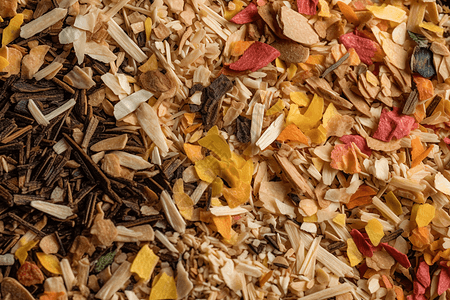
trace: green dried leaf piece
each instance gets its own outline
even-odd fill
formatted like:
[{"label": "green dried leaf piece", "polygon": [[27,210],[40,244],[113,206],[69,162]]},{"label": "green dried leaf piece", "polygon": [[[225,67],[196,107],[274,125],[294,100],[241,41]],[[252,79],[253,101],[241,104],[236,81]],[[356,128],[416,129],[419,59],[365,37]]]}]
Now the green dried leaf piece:
[{"label": "green dried leaf piece", "polygon": [[408,30],[408,33],[411,39],[415,41],[419,47],[424,48],[428,46],[428,39],[424,36],[420,34],[415,33]]},{"label": "green dried leaf piece", "polygon": [[100,257],[95,266],[94,271],[98,273],[105,269],[108,265],[112,264],[113,261],[116,254],[116,251],[113,251]]}]

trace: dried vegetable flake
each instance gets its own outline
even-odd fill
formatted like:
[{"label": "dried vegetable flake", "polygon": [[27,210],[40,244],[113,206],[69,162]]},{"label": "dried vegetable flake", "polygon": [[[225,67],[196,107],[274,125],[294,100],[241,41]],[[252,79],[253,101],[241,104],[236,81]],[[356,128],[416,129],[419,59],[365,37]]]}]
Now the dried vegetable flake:
[{"label": "dried vegetable flake", "polygon": [[435,207],[430,204],[426,203],[424,204],[419,206],[417,210],[416,217],[415,221],[416,221],[417,226],[422,227],[427,226],[435,216]]},{"label": "dried vegetable flake", "polygon": [[366,232],[368,235],[371,242],[374,246],[378,246],[381,240],[384,236],[384,233],[383,226],[380,222],[380,221],[374,218],[374,219],[369,220],[369,221],[365,227]]},{"label": "dried vegetable flake", "polygon": [[17,14],[17,15],[13,17],[10,21],[8,26],[3,30],[2,37],[2,47],[4,47],[19,37],[20,33],[20,28],[23,23],[24,18],[23,14]]},{"label": "dried vegetable flake", "polygon": [[154,283],[151,289],[149,300],[154,300],[173,299],[177,299],[177,290],[175,281],[173,277],[168,275],[164,272],[162,274],[158,276],[156,283]]},{"label": "dried vegetable flake", "polygon": [[302,14],[311,15],[315,15],[316,13],[317,6],[319,2],[319,0],[297,0],[297,4],[298,12]]},{"label": "dried vegetable flake", "polygon": [[239,59],[239,60],[229,65],[229,69],[237,71],[245,71],[249,70],[253,72],[265,66],[269,63],[276,59],[281,54],[278,50],[267,44],[259,42],[254,42],[244,53]]},{"label": "dried vegetable flake", "polygon": [[229,20],[232,22],[238,24],[245,24],[253,22],[259,19],[260,17],[258,13],[258,9],[256,5],[252,2],[247,6],[247,7],[238,13],[233,17]]},{"label": "dried vegetable flake", "polygon": [[353,239],[348,239],[347,242],[347,255],[350,261],[350,265],[353,267],[357,265],[361,262],[362,262],[364,258],[360,251],[358,249]]},{"label": "dried vegetable flake", "polygon": [[394,107],[392,111],[385,109],[382,111],[376,132],[373,134],[373,138],[386,142],[390,142],[392,138],[400,139],[408,135],[412,129],[416,129],[418,126],[413,117],[408,116],[404,115],[400,115],[399,107]]},{"label": "dried vegetable flake", "polygon": [[373,65],[372,59],[377,51],[377,47],[373,41],[367,38],[358,35],[354,33],[350,32],[339,37],[339,41],[345,46],[348,51],[351,47],[355,50],[359,57],[362,62],[368,65]]},{"label": "dried vegetable flake", "polygon": [[130,271],[136,273],[141,280],[148,281],[152,275],[153,271],[159,260],[159,257],[154,253],[152,249],[150,249],[148,245],[144,245],[139,251],[133,262],[131,266]]},{"label": "dried vegetable flake", "polygon": [[44,268],[48,271],[54,274],[60,275],[62,274],[62,270],[58,259],[55,255],[47,254],[46,254],[42,252],[35,253],[39,261]]}]

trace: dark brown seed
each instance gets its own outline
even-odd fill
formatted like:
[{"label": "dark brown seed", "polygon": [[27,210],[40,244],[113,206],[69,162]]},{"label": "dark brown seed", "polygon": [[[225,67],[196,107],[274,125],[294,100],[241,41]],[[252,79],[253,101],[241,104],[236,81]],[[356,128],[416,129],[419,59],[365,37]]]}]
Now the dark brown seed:
[{"label": "dark brown seed", "polygon": [[241,116],[239,116],[236,120],[236,137],[240,143],[249,143],[251,139],[251,120]]}]

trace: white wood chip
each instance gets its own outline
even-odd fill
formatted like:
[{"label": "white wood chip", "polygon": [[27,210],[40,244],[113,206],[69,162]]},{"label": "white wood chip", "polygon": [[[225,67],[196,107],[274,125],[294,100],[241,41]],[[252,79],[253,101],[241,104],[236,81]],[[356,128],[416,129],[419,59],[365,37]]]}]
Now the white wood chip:
[{"label": "white wood chip", "polygon": [[73,210],[69,207],[64,205],[60,205],[47,202],[38,200],[33,200],[35,201],[31,201],[30,205],[34,208],[60,219],[65,219],[73,215]]},{"label": "white wood chip", "polygon": [[112,18],[108,22],[108,32],[113,39],[121,46],[123,50],[139,63],[144,62],[148,57],[139,47],[122,29]]},{"label": "white wood chip", "polygon": [[20,38],[27,39],[41,32],[49,27],[53,25],[65,17],[67,13],[67,9],[61,8],[54,8],[54,9],[38,18],[22,26],[20,32]]},{"label": "white wood chip", "polygon": [[131,266],[131,262],[125,261],[117,269],[111,277],[101,289],[97,293],[94,297],[104,300],[108,300],[120,289],[121,289],[124,284],[128,281],[132,274],[130,270]]},{"label": "white wood chip", "polygon": [[284,114],[280,114],[274,122],[268,127],[264,133],[258,140],[255,144],[262,150],[263,150],[268,147],[271,143],[275,141],[282,131],[284,126]]},{"label": "white wood chip", "polygon": [[76,103],[75,99],[72,98],[61,106],[56,109],[50,113],[46,115],[45,116],[46,120],[49,121],[50,121],[68,110],[73,107]]},{"label": "white wood chip", "polygon": [[32,99],[29,99],[27,107],[28,107],[28,109],[38,124],[45,126],[48,126],[50,123],[48,121],[37,106]]},{"label": "white wood chip", "polygon": [[160,200],[165,214],[167,219],[169,223],[175,230],[181,234],[185,232],[186,228],[186,224],[184,220],[176,206],[174,202],[167,191],[165,189],[161,194]]},{"label": "white wood chip", "polygon": [[346,283],[335,286],[327,288],[315,293],[310,294],[306,296],[299,298],[302,300],[323,300],[331,298],[340,295],[353,291],[353,289],[351,285],[347,283]]},{"label": "white wood chip", "polygon": [[210,210],[213,215],[217,216],[236,215],[243,214],[248,212],[249,211],[242,207],[239,207],[231,208],[228,206],[221,206],[217,207],[211,207],[211,209]]},{"label": "white wood chip", "polygon": [[157,230],[155,230],[155,236],[161,243],[167,247],[167,249],[175,253],[179,253],[179,252],[175,247],[168,239],[164,234]]},{"label": "white wood chip", "polygon": [[149,137],[164,154],[163,155],[169,152],[169,150],[164,133],[163,134],[157,114],[155,111],[150,105],[145,102],[143,102],[136,111],[136,115],[139,123],[142,128]]},{"label": "white wood chip", "polygon": [[110,153],[113,154],[117,156],[119,160],[120,165],[134,170],[141,170],[150,168],[154,165],[145,160],[140,156],[132,154],[127,152],[121,151],[114,151]]},{"label": "white wood chip", "polygon": [[117,121],[123,118],[133,112],[139,107],[141,103],[145,102],[153,96],[153,93],[144,89],[142,89],[138,91],[123,99],[117,103],[114,107],[114,115]]}]

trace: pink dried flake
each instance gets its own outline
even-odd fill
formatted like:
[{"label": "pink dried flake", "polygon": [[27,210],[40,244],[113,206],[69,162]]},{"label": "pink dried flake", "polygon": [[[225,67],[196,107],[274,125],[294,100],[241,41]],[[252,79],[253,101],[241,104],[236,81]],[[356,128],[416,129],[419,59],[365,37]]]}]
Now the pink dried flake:
[{"label": "pink dried flake", "polygon": [[450,144],[450,138],[446,137],[442,140],[447,144]]},{"label": "pink dried flake", "polygon": [[407,256],[393,247],[389,245],[386,243],[380,243],[385,250],[397,261],[404,267],[407,268],[411,267],[411,264]]},{"label": "pink dried flake", "polygon": [[421,261],[423,262],[420,262],[416,273],[416,277],[417,279],[424,287],[425,288],[429,287],[431,282],[429,266],[425,261]]},{"label": "pink dried flake", "polygon": [[449,268],[445,267],[442,267],[439,275],[438,286],[438,295],[440,295],[450,288],[450,272]]},{"label": "pink dried flake", "polygon": [[372,257],[373,255],[372,247],[370,245],[365,239],[361,232],[356,229],[353,229],[350,233],[358,249],[361,253],[362,254],[367,257]]},{"label": "pink dried flake", "polygon": [[372,65],[373,63],[371,59],[375,54],[377,50],[375,43],[371,40],[367,38],[362,37],[352,32],[339,36],[339,41],[345,46],[347,50],[354,48],[359,57],[361,61],[368,65]]},{"label": "pink dried flake", "polygon": [[413,288],[413,292],[415,296],[421,295],[425,294],[426,289],[420,282],[416,281],[414,281]]},{"label": "pink dried flake", "polygon": [[244,53],[239,59],[239,60],[229,65],[229,68],[236,71],[244,71],[249,70],[253,72],[265,66],[280,56],[280,52],[276,49],[267,44],[259,42],[254,42]]},{"label": "pink dried flake", "polygon": [[418,124],[416,123],[414,118],[406,115],[400,115],[399,108],[394,107],[392,111],[388,111],[387,109],[384,109],[381,114],[377,130],[373,135],[373,138],[383,141],[388,142],[393,138],[400,139],[408,135],[411,130],[418,128]]},{"label": "pink dried flake", "polygon": [[251,2],[245,9],[241,11],[233,17],[230,21],[237,24],[244,24],[251,23],[259,19],[260,17],[258,13],[258,9],[256,5],[255,4]]},{"label": "pink dried flake", "polygon": [[315,15],[317,10],[317,7],[319,0],[297,0],[297,4],[298,12],[302,14],[311,15]]},{"label": "pink dried flake", "polygon": [[345,135],[341,137],[340,136],[340,141],[346,144],[350,144],[351,142],[355,143],[361,152],[369,156],[370,158],[372,151],[367,145],[367,143],[366,141],[362,136],[358,135]]}]

